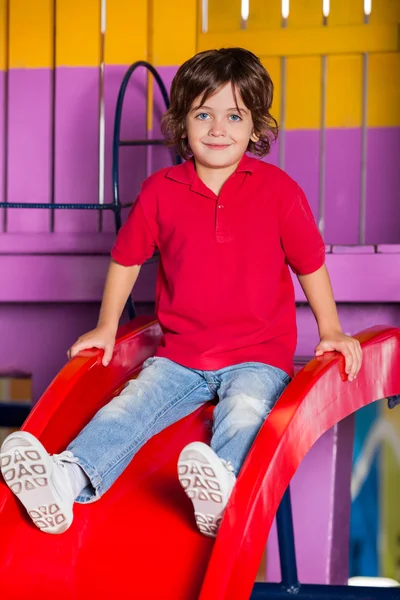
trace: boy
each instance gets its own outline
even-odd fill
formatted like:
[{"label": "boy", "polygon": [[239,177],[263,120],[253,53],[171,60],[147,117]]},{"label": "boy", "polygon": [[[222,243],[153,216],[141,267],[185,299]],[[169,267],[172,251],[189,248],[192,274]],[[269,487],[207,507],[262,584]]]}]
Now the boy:
[{"label": "boy", "polygon": [[62,454],[51,457],[36,438],[24,431],[11,434],[2,446],[1,466],[5,481],[27,509],[35,525],[49,533],[62,533],[72,524],[74,501],[85,503],[97,500],[124,470],[140,447],[151,437],[218,394],[211,447],[197,441],[184,448],[178,461],[178,475],[184,490],[193,503],[197,525],[205,535],[215,536],[238,473],[257,433],[293,375],[293,357],[296,345],[295,297],[288,266],[297,274],[317,321],[321,340],[315,351],[317,356],[333,349],[344,353],[350,382],[361,368],[361,348],[356,340],[342,333],[324,260],[326,250],[302,190],[290,177],[276,167],[247,156],[246,151],[264,157],[277,133],[277,124],[270,114],[273,91],[272,81],[257,57],[242,48],[203,51],[181,66],[172,82],[171,105],[161,124],[168,143],[176,145],[186,161],[183,165],[162,169],[147,179],[114,246],[97,327],[77,340],[68,353],[72,357],[85,348],[102,347],[104,367],[111,361],[119,318],[143,263],[159,248],[160,262],[156,295],[156,310],[164,335],[155,357],[146,360],[138,378],[130,382],[119,396],[103,407]]}]

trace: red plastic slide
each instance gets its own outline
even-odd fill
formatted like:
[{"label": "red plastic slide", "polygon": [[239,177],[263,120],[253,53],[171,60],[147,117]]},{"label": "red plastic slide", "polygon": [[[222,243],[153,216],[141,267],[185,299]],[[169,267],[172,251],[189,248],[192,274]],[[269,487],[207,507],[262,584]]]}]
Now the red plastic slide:
[{"label": "red plastic slide", "polygon": [[[154,600],[245,600],[249,598],[270,527],[284,491],[302,459],[318,438],[341,419],[372,401],[400,393],[400,330],[393,328],[374,328],[357,335],[363,346],[364,365],[356,381],[351,384],[346,381],[343,358],[335,352],[313,360],[297,374],[273,410],[257,438],[241,472],[216,541],[203,536],[196,530],[191,504],[181,489],[176,476],[176,462],[181,449],[192,440],[209,441],[213,407],[210,403],[155,437],[144,446],[112,488],[98,502],[88,505],[75,505],[75,519],[70,529],[62,535],[46,535],[33,526],[6,485],[0,481],[0,597],[9,600],[54,600],[121,599]],[[64,367],[33,410],[23,428],[38,436],[50,452],[60,452],[95,413],[118,392],[126,381],[138,372],[143,361],[154,352],[161,334],[158,322],[149,318],[137,318],[130,324],[121,328],[113,359],[109,367],[102,367],[100,351],[83,352]]]}]

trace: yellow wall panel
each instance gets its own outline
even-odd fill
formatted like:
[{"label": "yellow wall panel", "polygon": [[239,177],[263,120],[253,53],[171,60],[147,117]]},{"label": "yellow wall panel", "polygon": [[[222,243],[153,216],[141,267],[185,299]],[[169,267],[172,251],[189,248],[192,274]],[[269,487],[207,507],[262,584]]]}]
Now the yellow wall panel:
[{"label": "yellow wall panel", "polygon": [[320,127],[321,119],[321,57],[305,57],[299,58],[295,57],[287,59],[286,72],[286,92],[285,96],[286,114],[286,129],[316,129]]},{"label": "yellow wall panel", "polygon": [[52,67],[54,60],[54,21],[53,0],[9,0],[9,64],[10,68]]},{"label": "yellow wall panel", "polygon": [[372,10],[370,16],[369,22],[372,24],[379,23],[394,23],[400,21],[400,0],[376,0],[372,2]]},{"label": "yellow wall panel", "polygon": [[256,30],[272,28],[278,28],[281,26],[282,20],[281,6],[282,4],[281,0],[270,0],[266,3],[265,0],[250,0],[250,12],[247,27],[248,30]]},{"label": "yellow wall panel", "polygon": [[183,3],[179,0],[152,0],[152,30],[151,34],[152,46],[151,54],[153,63],[157,66],[174,65],[179,65],[196,53],[196,44],[197,22],[198,13],[196,0],[187,0]]},{"label": "yellow wall panel", "polygon": [[130,0],[109,0],[106,5],[106,12],[105,55],[105,64],[111,64],[128,65],[138,60],[146,60],[148,57],[148,4],[147,0],[141,0],[137,2]]},{"label": "yellow wall panel", "polygon": [[84,0],[57,0],[56,9],[56,66],[98,66],[101,61],[101,0]]},{"label": "yellow wall panel", "polygon": [[367,125],[373,127],[400,126],[400,53],[386,54],[371,54],[368,59],[368,87],[367,110]]},{"label": "yellow wall panel", "polygon": [[[217,33],[229,31],[236,31],[241,29],[241,0],[208,0],[208,31],[211,33]],[[250,12],[252,10],[250,2]]]},{"label": "yellow wall panel", "polygon": [[299,56],[329,54],[353,54],[359,52],[397,52],[399,44],[398,24],[381,24],[379,25],[363,25],[348,27],[344,26],[332,27],[291,27],[261,31],[243,31],[203,34],[199,34],[198,45],[199,50],[225,46],[244,46],[259,56]]},{"label": "yellow wall panel", "polygon": [[281,98],[281,59],[276,57],[262,57],[262,62],[264,66],[268,72],[273,82],[274,86],[274,91],[273,102],[272,106],[271,111],[272,116],[279,122],[280,118]]},{"label": "yellow wall panel", "polygon": [[293,0],[290,3],[290,10],[287,22],[288,27],[299,27],[318,26],[322,26],[323,22],[322,5],[322,0]]},{"label": "yellow wall panel", "polygon": [[[364,23],[364,0],[332,0],[330,3],[330,11],[328,19],[328,26],[349,25],[358,25]],[[376,1],[372,3],[375,5]],[[377,0],[378,3],[381,0]]]},{"label": "yellow wall panel", "polygon": [[327,61],[326,116],[326,127],[360,127],[362,123],[362,87],[363,76],[362,55],[349,55],[347,56],[328,56]]},{"label": "yellow wall panel", "polygon": [[7,56],[8,50],[7,27],[8,14],[7,7],[7,0],[0,0],[0,69],[7,69],[8,58]]}]

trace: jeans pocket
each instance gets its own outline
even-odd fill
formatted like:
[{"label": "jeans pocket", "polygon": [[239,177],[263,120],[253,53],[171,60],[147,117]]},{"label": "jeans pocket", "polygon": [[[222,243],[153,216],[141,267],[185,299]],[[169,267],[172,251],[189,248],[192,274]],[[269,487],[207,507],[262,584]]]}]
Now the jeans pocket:
[{"label": "jeans pocket", "polygon": [[285,385],[286,386],[291,382],[291,378],[286,372],[281,369],[277,367],[274,367],[276,373],[281,380]]}]

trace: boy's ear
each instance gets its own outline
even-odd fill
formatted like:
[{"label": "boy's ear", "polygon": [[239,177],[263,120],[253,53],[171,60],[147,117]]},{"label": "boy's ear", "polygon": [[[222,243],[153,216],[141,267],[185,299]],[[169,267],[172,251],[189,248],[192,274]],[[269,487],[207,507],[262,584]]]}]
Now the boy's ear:
[{"label": "boy's ear", "polygon": [[255,142],[255,143],[259,141],[259,137],[254,131],[254,129],[250,137],[251,141]]}]

